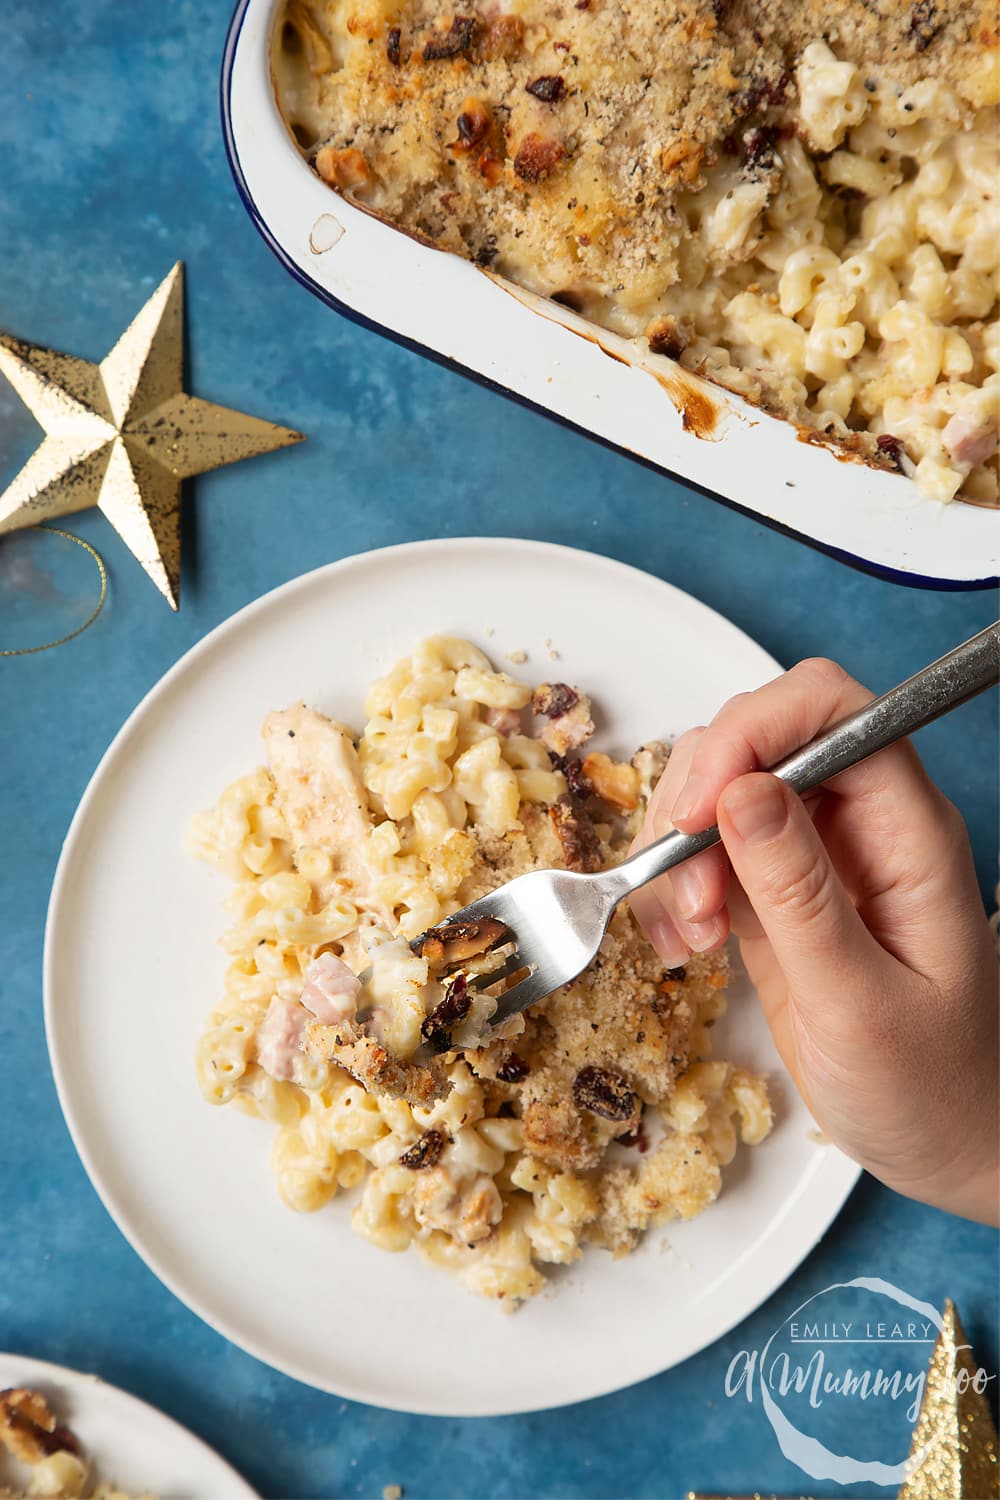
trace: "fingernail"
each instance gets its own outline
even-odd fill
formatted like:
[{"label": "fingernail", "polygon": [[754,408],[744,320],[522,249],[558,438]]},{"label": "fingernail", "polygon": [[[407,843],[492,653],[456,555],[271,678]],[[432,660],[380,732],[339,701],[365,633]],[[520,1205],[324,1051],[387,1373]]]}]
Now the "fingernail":
[{"label": "fingernail", "polygon": [[768,843],[780,834],[787,820],[788,807],[783,788],[778,781],[770,777],[755,777],[750,785],[735,789],[725,797],[726,813],[739,839],[750,845],[760,845]]},{"label": "fingernail", "polygon": [[649,939],[657,954],[668,967],[677,967],[683,965],[689,955],[689,950],[679,937],[673,924],[667,918],[652,923],[648,932]]},{"label": "fingernail", "polygon": [[705,884],[696,866],[682,866],[670,872],[670,883],[677,914],[686,921],[695,919],[703,906],[705,897]]},{"label": "fingernail", "polygon": [[702,781],[698,774],[689,776],[674,804],[671,814],[672,820],[675,824],[692,816],[700,797]]},{"label": "fingernail", "polygon": [[692,952],[704,952],[711,948],[722,938],[724,929],[721,922],[717,919],[702,923],[684,923],[682,935]]}]

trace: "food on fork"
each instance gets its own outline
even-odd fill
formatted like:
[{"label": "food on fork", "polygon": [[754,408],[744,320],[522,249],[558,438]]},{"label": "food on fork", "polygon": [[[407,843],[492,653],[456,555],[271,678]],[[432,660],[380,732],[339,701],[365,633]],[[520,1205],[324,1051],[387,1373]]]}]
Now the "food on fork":
[{"label": "food on fork", "polygon": [[75,1434],[59,1422],[44,1394],[22,1386],[0,1391],[0,1457],[4,1450],[32,1472],[25,1492],[4,1488],[0,1481],[0,1497],[46,1497],[50,1500],[128,1500],[127,1496],[115,1487],[97,1481]]},{"label": "food on fork", "polygon": [[1000,246],[997,9],[981,0],[763,0],[645,0],[641,5],[609,0],[479,0],[456,7],[438,0],[293,0],[276,25],[272,63],[279,105],[305,159],[333,190],[427,242],[456,253],[629,339],[654,372],[669,359],[804,427],[804,435],[913,476],[927,496],[996,505],[1000,351],[996,305]]},{"label": "food on fork", "polygon": [[487,1031],[499,995],[518,978],[512,933],[493,919],[447,924],[447,917],[519,874],[538,868],[598,869],[623,859],[668,753],[661,744],[644,747],[627,763],[584,748],[593,730],[589,701],[565,682],[531,687],[497,671],[473,644],[450,637],[431,637],[371,687],[361,736],[303,705],[269,716],[263,729],[269,764],[235,782],[192,827],[193,850],[232,876],[227,986],[198,1047],[198,1074],[207,1098],[265,1117],[278,1127],[271,1158],[284,1202],[299,1210],[319,1209],[343,1189],[359,1188],[353,1227],[384,1250],[416,1248],[431,1262],[453,1269],[472,1290],[510,1305],[542,1289],[542,1265],[576,1261],[590,1242],[624,1254],[650,1224],[693,1215],[713,1201],[739,1141],[759,1142],[772,1125],[765,1081],[709,1054],[712,1024],[725,1008],[725,956],[694,956],[683,970],[666,970],[626,909],[619,909],[592,968],[545,1002]]}]

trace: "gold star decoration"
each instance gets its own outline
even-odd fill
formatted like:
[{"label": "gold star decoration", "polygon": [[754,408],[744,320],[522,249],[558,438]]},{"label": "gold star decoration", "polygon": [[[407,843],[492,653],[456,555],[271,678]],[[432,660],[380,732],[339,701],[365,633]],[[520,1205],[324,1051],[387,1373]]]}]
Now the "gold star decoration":
[{"label": "gold star decoration", "polygon": [[192,397],[183,391],[183,265],[177,263],[100,365],[0,334],[0,367],[44,430],[45,438],[0,499],[0,534],[98,506],[175,611],[180,597],[180,484],[184,478],[302,441],[301,433]]},{"label": "gold star decoration", "polygon": [[909,1476],[899,1493],[898,1500],[987,1500],[1000,1494],[1000,1471],[998,1467],[998,1438],[985,1395],[974,1388],[977,1367],[953,1302],[945,1301],[941,1328],[933,1352],[911,1446],[911,1456],[928,1446],[926,1457]]}]

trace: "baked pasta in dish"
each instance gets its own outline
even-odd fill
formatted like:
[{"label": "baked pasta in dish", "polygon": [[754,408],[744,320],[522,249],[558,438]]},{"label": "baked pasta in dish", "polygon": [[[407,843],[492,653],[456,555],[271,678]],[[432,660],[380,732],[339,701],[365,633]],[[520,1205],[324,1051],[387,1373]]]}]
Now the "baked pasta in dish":
[{"label": "baked pasta in dish", "polygon": [[[711,1026],[725,1008],[725,956],[696,956],[682,969],[666,971],[625,907],[618,910],[597,960],[578,980],[482,1042],[504,935],[444,929],[413,951],[409,943],[458,908],[535,867],[601,868],[623,858],[668,753],[660,744],[645,746],[627,764],[583,749],[593,729],[586,695],[562,682],[533,688],[495,670],[475,645],[434,636],[371,687],[361,736],[301,704],[269,716],[263,727],[267,765],[238,780],[191,827],[192,849],[235,880],[227,902],[233,923],[223,942],[231,955],[225,990],[197,1048],[200,1085],[211,1103],[232,1103],[277,1125],[271,1156],[281,1196],[294,1210],[319,1210],[342,1189],[358,1189],[353,1227],[383,1250],[417,1247],[429,1261],[453,1269],[473,1291],[514,1304],[544,1286],[540,1265],[574,1261],[588,1241],[627,1253],[649,1224],[696,1215],[714,1200],[740,1140],[756,1144],[770,1131],[771,1113],[764,1079],[710,1055]],[[416,1049],[428,1041],[439,1049],[429,1064],[414,1060]]]},{"label": "baked pasta in dish", "polygon": [[996,505],[1000,347],[996,302],[1000,259],[1000,68],[996,6],[974,0],[534,0],[286,0],[275,34],[273,65],[279,105],[303,152],[329,186],[409,231],[458,253],[619,333],[876,464],[903,470],[928,496]]},{"label": "baked pasta in dish", "polygon": [[[56,1500],[130,1500],[127,1495],[113,1485],[100,1482],[74,1433],[60,1422],[41,1391],[20,1387],[0,1391],[0,1500],[41,1497]],[[27,1488],[14,1490],[5,1486],[4,1452],[30,1472]],[[153,1500],[148,1494],[141,1500]]]}]

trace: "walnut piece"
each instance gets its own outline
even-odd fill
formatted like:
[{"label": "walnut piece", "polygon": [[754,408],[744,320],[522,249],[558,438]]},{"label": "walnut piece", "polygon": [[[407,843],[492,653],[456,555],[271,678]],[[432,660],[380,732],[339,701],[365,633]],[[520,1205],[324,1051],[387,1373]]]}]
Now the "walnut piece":
[{"label": "walnut piece", "polygon": [[315,159],[316,169],[324,181],[344,191],[356,191],[370,186],[373,181],[373,176],[363,155],[357,148],[351,147],[340,149],[324,146],[318,152]]},{"label": "walnut piece", "polygon": [[0,1392],[0,1448],[4,1448],[23,1464],[34,1465],[56,1453],[65,1452],[80,1457],[81,1450],[77,1439],[67,1428],[59,1426],[56,1418],[41,1393],[25,1388],[10,1388]]},{"label": "walnut piece", "polygon": [[634,767],[627,763],[617,763],[601,752],[590,752],[582,762],[582,773],[594,794],[610,804],[624,811],[632,811],[639,805],[639,776]]}]

